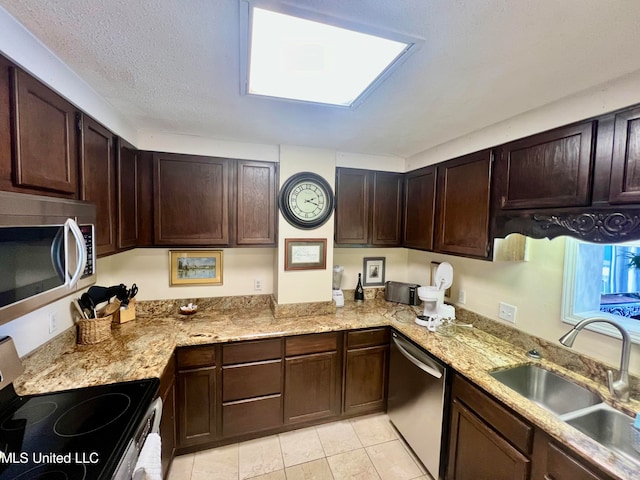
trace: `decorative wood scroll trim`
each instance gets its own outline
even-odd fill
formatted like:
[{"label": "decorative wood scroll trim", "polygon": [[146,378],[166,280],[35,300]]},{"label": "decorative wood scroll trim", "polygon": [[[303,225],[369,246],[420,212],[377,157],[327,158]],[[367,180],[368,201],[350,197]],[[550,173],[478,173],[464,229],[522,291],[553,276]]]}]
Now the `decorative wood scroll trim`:
[{"label": "decorative wood scroll trim", "polygon": [[501,216],[497,218],[494,237],[502,237],[512,233],[519,233],[534,238],[553,238],[564,235],[595,243],[613,243],[636,240],[640,240],[640,209],[617,210],[564,213],[534,214],[526,214],[518,216]]},{"label": "decorative wood scroll trim", "polygon": [[534,215],[533,219],[540,224],[542,229],[548,229],[552,224],[562,227],[581,239],[598,243],[610,243],[627,239],[631,240],[634,234],[639,235],[638,228],[640,224],[640,215],[636,212],[613,211],[609,212],[556,215]]}]

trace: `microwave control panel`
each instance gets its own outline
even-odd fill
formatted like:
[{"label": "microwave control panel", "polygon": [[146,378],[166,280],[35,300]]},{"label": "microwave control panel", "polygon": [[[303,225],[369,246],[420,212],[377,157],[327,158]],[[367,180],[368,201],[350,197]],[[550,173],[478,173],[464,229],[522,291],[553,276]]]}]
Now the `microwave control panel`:
[{"label": "microwave control panel", "polygon": [[92,275],[95,273],[94,264],[95,259],[94,254],[94,229],[93,225],[80,225],[79,228],[83,235],[85,241],[86,247],[87,259],[85,268],[82,276],[84,277]]}]

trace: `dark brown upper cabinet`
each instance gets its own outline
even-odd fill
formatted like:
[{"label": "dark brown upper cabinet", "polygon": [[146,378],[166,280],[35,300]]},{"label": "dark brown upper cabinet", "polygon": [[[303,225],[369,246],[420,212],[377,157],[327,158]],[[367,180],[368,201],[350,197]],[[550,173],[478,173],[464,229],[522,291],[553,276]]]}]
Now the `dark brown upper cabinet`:
[{"label": "dark brown upper cabinet", "polygon": [[116,154],[117,158],[116,162],[117,166],[117,185],[118,189],[117,194],[117,214],[118,249],[125,249],[137,246],[138,232],[138,152],[131,144],[118,137]]},{"label": "dark brown upper cabinet", "polygon": [[277,168],[276,163],[239,160],[236,162],[237,180],[235,184],[236,215],[235,220],[235,244],[239,246],[256,245],[276,245],[276,222],[277,204],[276,200]]},{"label": "dark brown upper cabinet", "polygon": [[437,195],[435,245],[435,250],[440,252],[488,259],[491,252],[489,240],[490,200],[490,192],[492,157],[491,150],[485,150],[439,164],[437,178]]},{"label": "dark brown upper cabinet", "polygon": [[114,253],[117,249],[117,206],[116,167],[113,143],[113,134],[104,127],[89,117],[79,115],[79,122],[81,126],[80,156],[81,180],[81,199],[96,204],[96,252],[98,256]]},{"label": "dark brown upper cabinet", "polygon": [[503,210],[516,209],[530,209],[585,206],[590,204],[591,196],[591,181],[593,157],[594,120],[560,128],[514,141],[498,147],[496,151],[495,186],[498,208]]},{"label": "dark brown upper cabinet", "polygon": [[377,171],[373,173],[373,187],[371,233],[371,244],[377,246],[401,246],[402,238],[403,182],[403,175],[395,173]]},{"label": "dark brown upper cabinet", "polygon": [[437,170],[435,166],[429,166],[407,173],[405,177],[404,215],[403,246],[418,249],[433,250],[433,240],[435,213],[435,201]]},{"label": "dark brown upper cabinet", "polygon": [[401,242],[403,175],[395,173],[345,168],[338,168],[336,174],[335,244],[343,245],[399,246]]},{"label": "dark brown upper cabinet", "polygon": [[11,121],[11,88],[10,79],[12,71],[12,64],[0,55],[0,189],[7,191],[13,189],[12,146]]},{"label": "dark brown upper cabinet", "polygon": [[155,199],[154,218],[155,235],[154,243],[158,245],[229,245],[229,160],[221,158],[161,153],[154,153],[154,195]]},{"label": "dark brown upper cabinet", "polygon": [[614,204],[621,204],[640,203],[640,106],[619,113],[615,116],[614,125],[613,153],[609,194],[609,203]]},{"label": "dark brown upper cabinet", "polygon": [[71,197],[76,197],[77,187],[78,151],[77,147],[76,114],[75,107],[34,78],[18,68],[11,68],[12,90],[12,116],[13,177],[15,186],[31,189],[40,189],[58,193]]}]

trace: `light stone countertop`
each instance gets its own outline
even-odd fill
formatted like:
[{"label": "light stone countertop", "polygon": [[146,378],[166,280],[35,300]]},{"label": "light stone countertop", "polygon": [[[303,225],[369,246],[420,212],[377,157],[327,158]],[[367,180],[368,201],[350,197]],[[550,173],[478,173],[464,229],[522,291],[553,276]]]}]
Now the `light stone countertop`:
[{"label": "light stone countertop", "polygon": [[421,313],[420,308],[387,302],[380,298],[368,300],[361,304],[348,301],[333,314],[276,319],[265,298],[243,297],[246,301],[224,304],[197,299],[201,309],[194,315],[186,316],[178,313],[179,302],[139,302],[136,320],[120,325],[113,325],[111,338],[95,345],[77,345],[73,329],[64,333],[22,360],[26,371],[13,383],[19,396],[161,376],[176,347],[384,326],[390,326],[403,333],[481,388],[573,450],[592,460],[611,475],[623,479],[638,478],[636,465],[606,449],[560,420],[554,415],[495,380],[487,373],[495,369],[533,362],[524,353],[534,346],[555,362],[543,359],[540,363],[543,367],[574,379],[602,396],[607,402],[633,415],[640,410],[637,391],[629,404],[615,405],[602,379],[604,368],[561,347],[554,346],[542,340],[516,333],[510,328],[461,309],[457,311],[458,321],[474,323],[478,328],[460,328],[454,337],[446,337],[430,332],[414,323],[415,313]]}]

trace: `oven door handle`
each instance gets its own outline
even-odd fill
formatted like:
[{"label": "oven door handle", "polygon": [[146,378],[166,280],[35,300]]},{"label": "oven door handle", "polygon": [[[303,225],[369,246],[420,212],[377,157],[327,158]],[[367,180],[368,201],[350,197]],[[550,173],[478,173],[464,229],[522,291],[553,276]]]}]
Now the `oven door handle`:
[{"label": "oven door handle", "polygon": [[152,433],[158,433],[160,429],[160,425],[162,417],[163,404],[162,400],[159,396],[152,404],[150,408],[154,413],[154,418],[151,430]]}]

